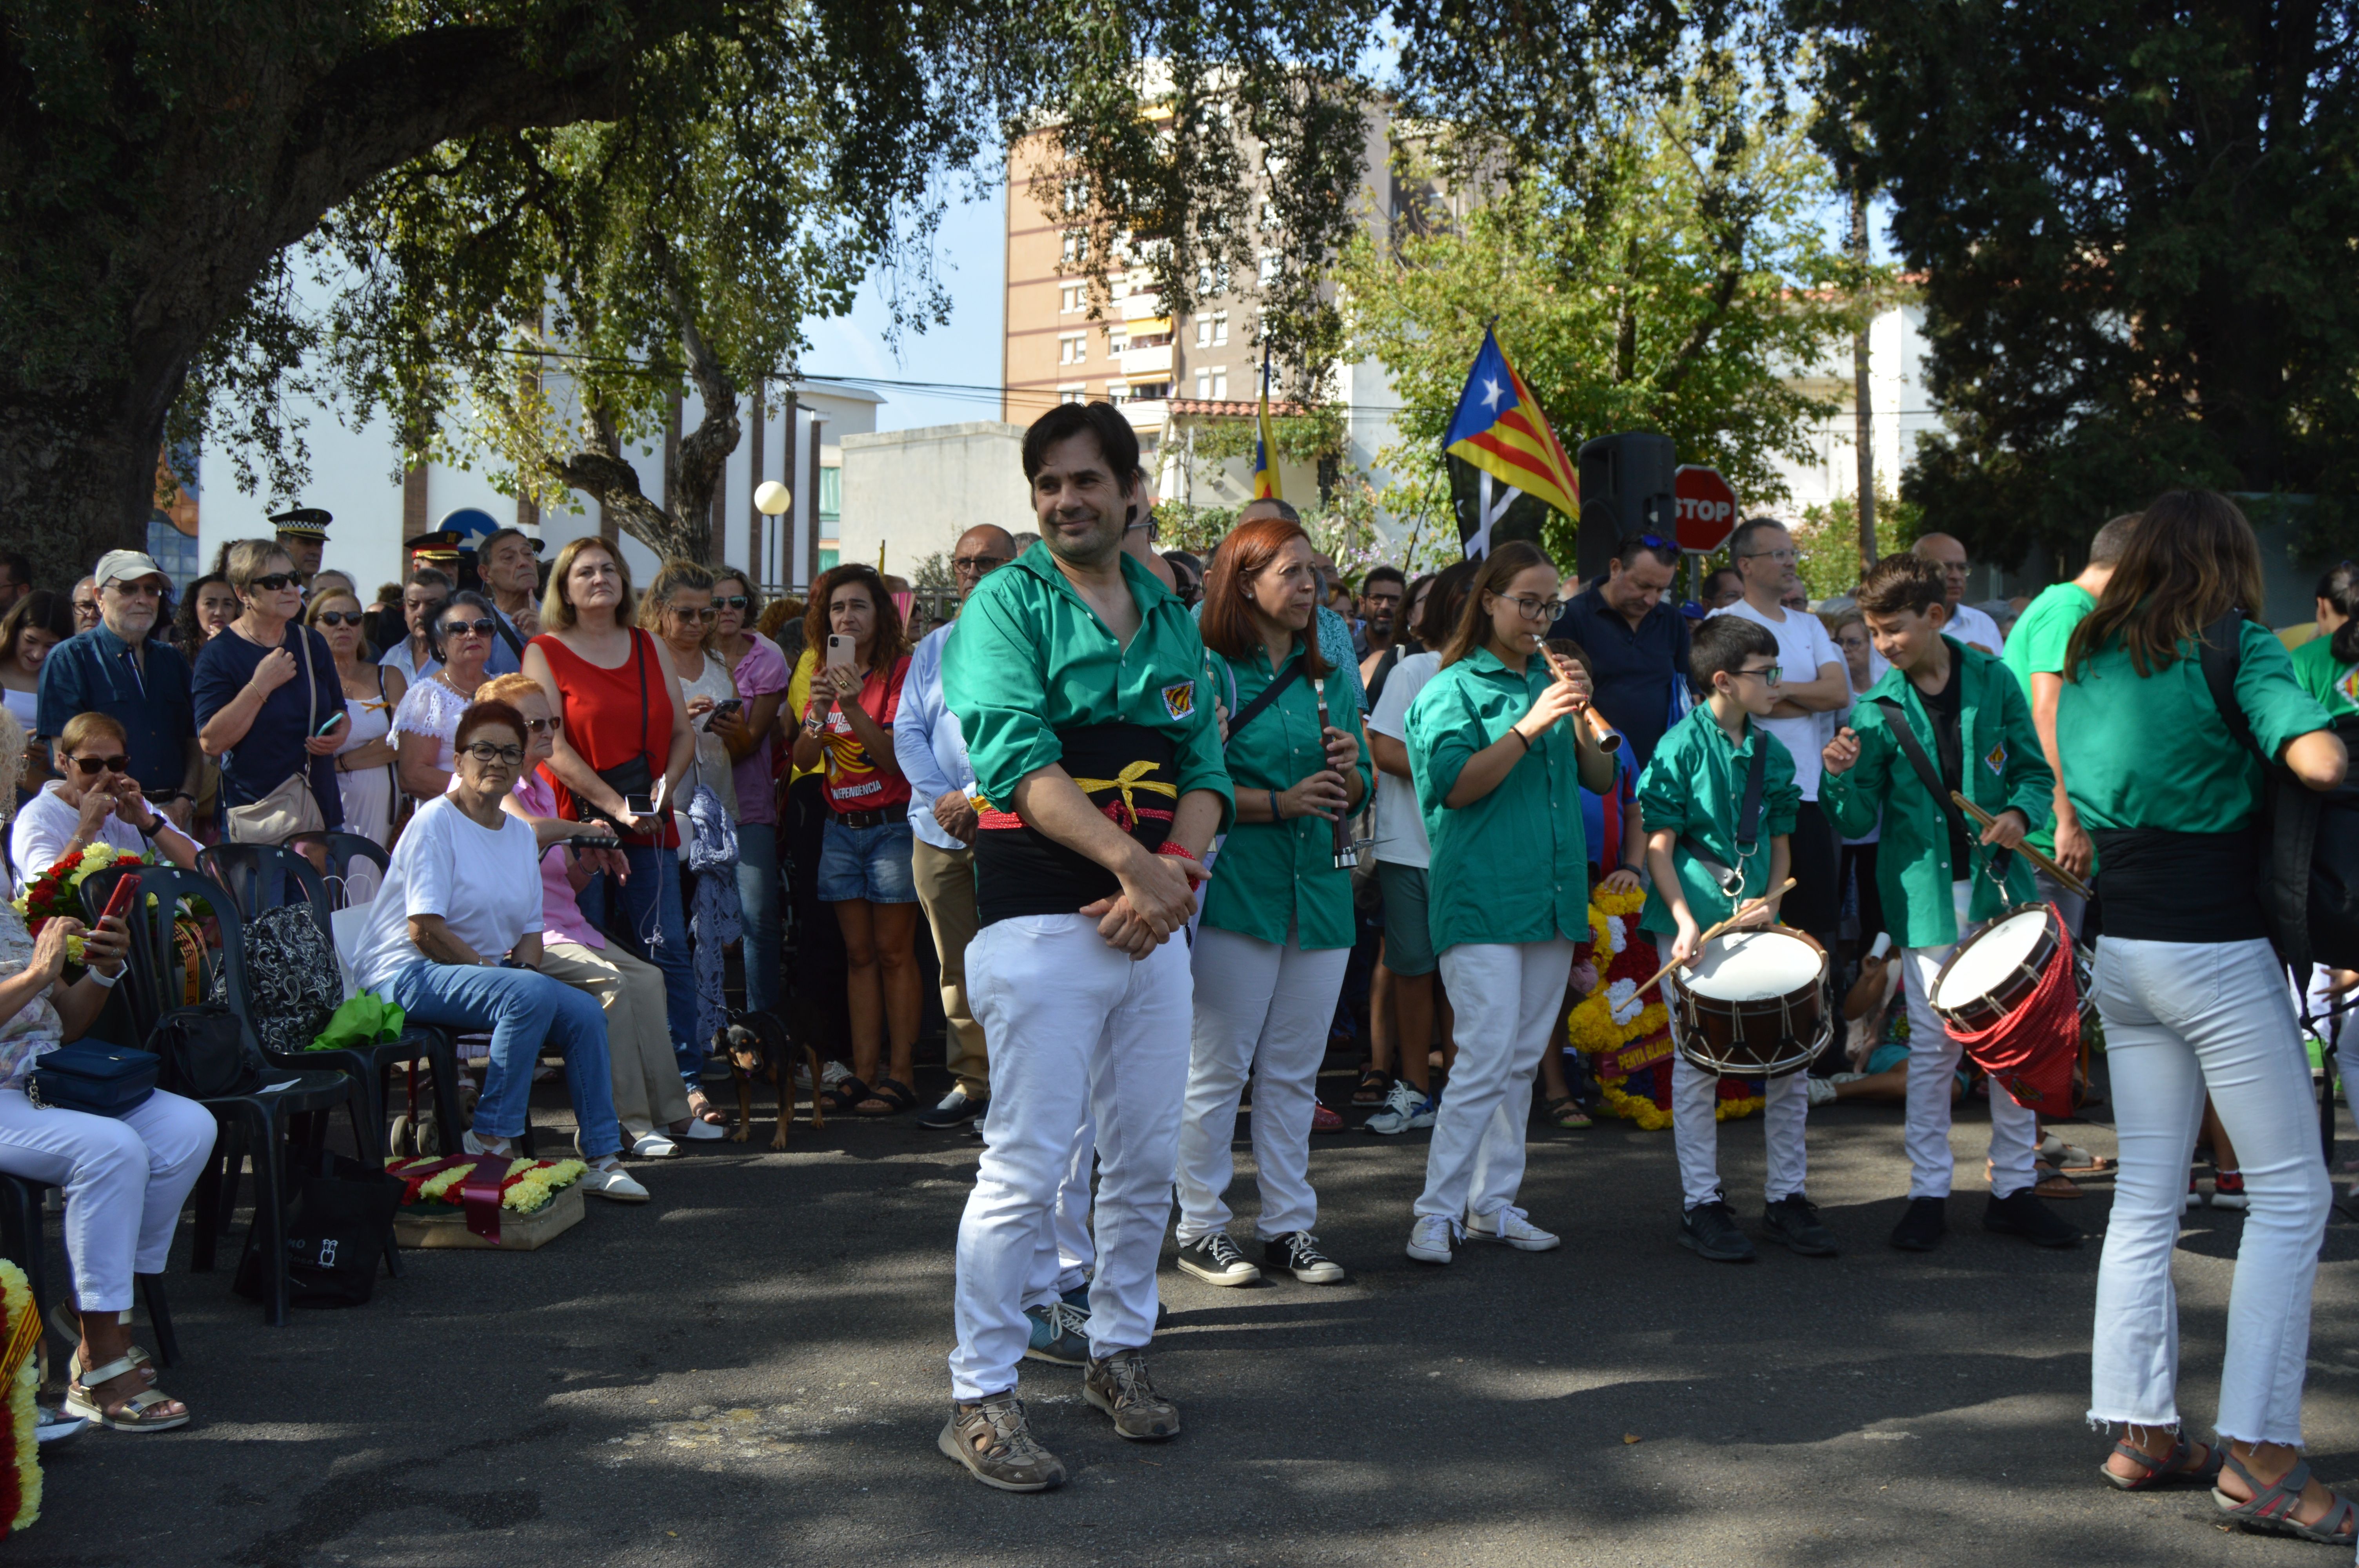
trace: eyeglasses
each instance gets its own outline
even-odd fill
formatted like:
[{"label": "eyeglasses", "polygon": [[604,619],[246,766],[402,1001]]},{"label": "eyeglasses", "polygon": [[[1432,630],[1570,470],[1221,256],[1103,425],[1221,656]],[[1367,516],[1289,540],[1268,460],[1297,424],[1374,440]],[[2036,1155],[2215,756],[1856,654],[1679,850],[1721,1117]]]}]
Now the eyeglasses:
[{"label": "eyeglasses", "polygon": [[85,776],[93,776],[104,772],[127,773],[128,758],[119,754],[108,757],[77,757],[69,759],[79,772]]},{"label": "eyeglasses", "polygon": [[681,619],[709,623],[716,618],[718,612],[715,607],[710,605],[693,610],[676,606],[667,606],[667,611]]},{"label": "eyeglasses", "polygon": [[316,619],[319,625],[339,627],[348,625],[358,627],[364,623],[365,614],[360,611],[323,611]]},{"label": "eyeglasses", "polygon": [[1541,600],[1527,595],[1495,595],[1515,604],[1523,618],[1530,621],[1553,620],[1562,613],[1566,601],[1560,598]]},{"label": "eyeglasses", "polygon": [[1799,561],[1799,549],[1790,547],[1762,551],[1746,552],[1745,558],[1768,558],[1779,564],[1791,564]]},{"label": "eyeglasses", "polygon": [[1009,557],[997,555],[984,555],[981,556],[954,557],[951,564],[955,570],[978,574],[986,573],[999,565],[1006,564]]},{"label": "eyeglasses", "polygon": [[545,732],[554,735],[562,730],[562,717],[553,716],[548,719],[528,719],[525,720],[528,730],[536,735]]},{"label": "eyeglasses", "polygon": [[733,609],[742,611],[751,607],[752,600],[749,595],[729,595],[717,597],[713,602],[716,611],[723,609]]},{"label": "eyeglasses", "polygon": [[1771,686],[1781,684],[1782,676],[1782,666],[1776,665],[1758,669],[1741,669],[1731,673],[1734,678],[1758,676]]},{"label": "eyeglasses", "polygon": [[451,637],[471,633],[481,636],[490,636],[496,628],[496,622],[488,618],[478,618],[472,621],[454,621],[444,624],[440,629],[443,636]]},{"label": "eyeglasses", "polygon": [[142,580],[125,581],[114,579],[105,586],[114,588],[118,594],[127,597],[136,596],[139,597],[160,598],[166,590],[162,586],[150,581]]},{"label": "eyeglasses", "polygon": [[476,762],[486,766],[498,763],[512,767],[519,766],[524,759],[525,749],[518,745],[501,746],[487,742],[476,741],[464,748],[466,754]]},{"label": "eyeglasses", "polygon": [[297,584],[299,579],[291,573],[272,573],[250,579],[249,587],[267,593],[277,593]]}]

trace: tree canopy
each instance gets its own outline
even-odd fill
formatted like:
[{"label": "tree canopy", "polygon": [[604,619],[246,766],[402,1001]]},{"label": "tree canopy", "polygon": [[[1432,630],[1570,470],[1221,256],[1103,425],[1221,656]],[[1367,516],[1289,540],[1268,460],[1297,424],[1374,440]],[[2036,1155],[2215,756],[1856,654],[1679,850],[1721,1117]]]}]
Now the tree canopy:
[{"label": "tree canopy", "polygon": [[2073,558],[2103,520],[2177,482],[2317,497],[2300,511],[2312,555],[2344,547],[2355,519],[2345,498],[2359,472],[2353,366],[2359,358],[2359,7],[2349,4],[2169,3],[2165,0],[2062,0],[2030,7],[1988,0],[1801,0],[1799,18],[1832,32],[1822,80],[1828,146],[1842,163],[1887,193],[1897,250],[1922,279],[1932,398],[1951,427],[1919,453],[1905,483],[1928,528],[1951,532],[1994,560],[2049,547]]}]

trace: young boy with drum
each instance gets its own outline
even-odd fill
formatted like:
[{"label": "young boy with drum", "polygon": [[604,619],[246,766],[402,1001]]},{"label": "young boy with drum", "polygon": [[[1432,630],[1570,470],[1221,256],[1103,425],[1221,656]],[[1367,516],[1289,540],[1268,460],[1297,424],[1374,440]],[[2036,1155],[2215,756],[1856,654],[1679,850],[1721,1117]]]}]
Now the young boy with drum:
[{"label": "young boy with drum", "polygon": [[[1709,618],[1695,629],[1690,648],[1690,677],[1704,698],[1665,735],[1641,777],[1638,793],[1652,884],[1639,922],[1642,931],[1672,937],[1667,956],[1679,966],[1726,957],[1727,943],[1701,941],[1705,920],[1763,927],[1774,918],[1789,864],[1789,841],[1800,799],[1792,754],[1762,723],[1776,704],[1779,643],[1766,628],[1737,616]],[[1672,1065],[1673,1124],[1684,1196],[1680,1243],[1712,1261],[1750,1262],[1756,1251],[1730,1213],[1717,1172],[1717,1075],[1680,1050]],[[1767,1080],[1764,1124],[1768,1153],[1764,1219],[1771,1233],[1804,1256],[1832,1256],[1838,1246],[1805,1196],[1806,1076],[1790,1071]],[[1807,938],[1792,936],[1795,953],[1813,959],[1797,983],[1809,989],[1823,982],[1824,957]],[[1664,1000],[1677,1011],[1694,975],[1680,973],[1664,983]]]},{"label": "young boy with drum", "polygon": [[[1934,1007],[1934,983],[1970,927],[2034,901],[2031,867],[2013,852],[2049,814],[2054,784],[2021,685],[2000,660],[1949,637],[1946,588],[1940,566],[1909,554],[1877,561],[1863,580],[1857,600],[1877,651],[1893,666],[1854,708],[1853,720],[1826,744],[1822,798],[1840,832],[1863,832],[1881,816],[1883,827],[1875,872],[1887,927],[1905,956],[1910,1046],[1906,1142],[1912,1167],[1910,1201],[1889,1240],[1899,1250],[1931,1251],[1946,1232],[1946,1201],[1952,1181],[1951,1085],[1962,1054]],[[1990,1088],[1992,1191],[1984,1227],[2051,1248],[2077,1247],[2082,1236],[2034,1194],[2037,1117],[1994,1080]],[[1956,791],[1995,818],[1976,838],[1950,797]]]}]

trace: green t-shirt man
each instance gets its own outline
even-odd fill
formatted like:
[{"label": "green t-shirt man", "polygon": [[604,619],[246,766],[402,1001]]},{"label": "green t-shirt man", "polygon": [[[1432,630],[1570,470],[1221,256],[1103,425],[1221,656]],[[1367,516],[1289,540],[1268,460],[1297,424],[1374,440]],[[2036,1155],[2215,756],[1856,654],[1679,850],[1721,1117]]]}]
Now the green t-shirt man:
[{"label": "green t-shirt man", "polygon": [[[2095,598],[2076,583],[2067,582],[2049,586],[2033,600],[2011,630],[2002,657],[2021,683],[2027,701],[2037,708],[2032,679],[2034,674],[2062,675],[2065,651],[2072,633],[2095,606]],[[2025,840],[2052,859],[2055,852],[2053,818],[2042,822]]]},{"label": "green t-shirt man", "polygon": [[2320,635],[2292,650],[2292,663],[2296,681],[2335,719],[2359,712],[2359,664],[2345,664],[2332,654],[2332,635]]}]

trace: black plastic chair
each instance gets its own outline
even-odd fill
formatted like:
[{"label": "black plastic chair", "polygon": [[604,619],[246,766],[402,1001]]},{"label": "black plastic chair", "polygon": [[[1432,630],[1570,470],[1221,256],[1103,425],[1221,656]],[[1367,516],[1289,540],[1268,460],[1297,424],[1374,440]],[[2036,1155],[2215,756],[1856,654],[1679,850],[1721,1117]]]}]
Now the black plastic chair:
[{"label": "black plastic chair", "polygon": [[[191,1270],[203,1272],[213,1267],[219,1236],[232,1226],[241,1172],[249,1153],[255,1169],[255,1215],[246,1245],[260,1248],[269,1290],[265,1316],[272,1326],[286,1325],[289,1307],[286,1242],[287,1169],[283,1150],[288,1140],[320,1145],[328,1115],[339,1106],[351,1108],[359,1126],[358,1087],[344,1072],[278,1071],[266,1074],[266,1090],[203,1100],[222,1130],[195,1190],[196,1228],[191,1255]],[[243,960],[244,923],[226,889],[196,872],[141,864],[142,887],[130,921],[131,956],[123,984],[140,1040],[148,1040],[164,1014],[185,1004],[183,967],[173,922],[187,900],[201,900],[217,925],[221,946],[204,947],[200,959],[200,995],[210,997],[218,976],[226,1004],[257,1054],[261,1050],[248,1014]],[[135,868],[109,866],[82,883],[82,901],[93,922],[117,879]]]},{"label": "black plastic chair", "polygon": [[282,840],[284,847],[308,854],[316,849],[322,858],[314,866],[321,871],[329,892],[331,909],[347,907],[352,902],[347,893],[353,862],[361,860],[375,867],[379,887],[389,869],[390,856],[385,847],[363,835],[338,830],[324,829],[298,832]]},{"label": "black plastic chair", "polygon": [[[52,1302],[47,1288],[43,1218],[45,1195],[54,1184],[0,1172],[0,1254],[17,1263],[25,1271],[38,1314],[46,1325]],[[135,1276],[156,1338],[158,1365],[168,1370],[179,1361],[179,1346],[160,1275],[138,1274]]]}]

